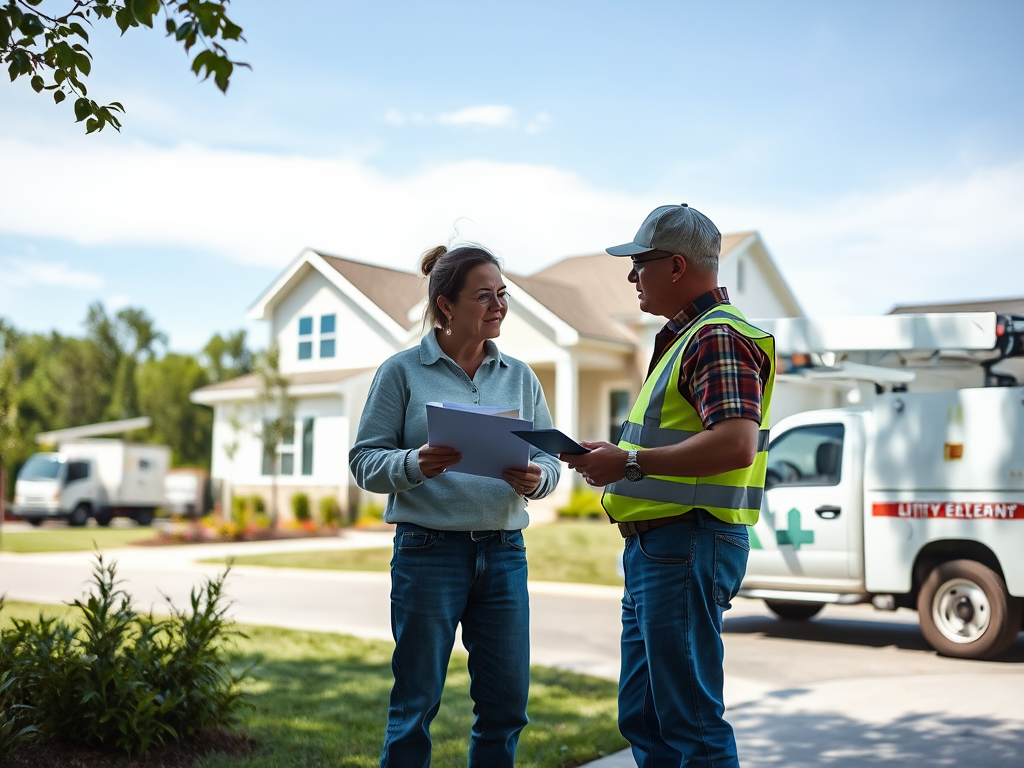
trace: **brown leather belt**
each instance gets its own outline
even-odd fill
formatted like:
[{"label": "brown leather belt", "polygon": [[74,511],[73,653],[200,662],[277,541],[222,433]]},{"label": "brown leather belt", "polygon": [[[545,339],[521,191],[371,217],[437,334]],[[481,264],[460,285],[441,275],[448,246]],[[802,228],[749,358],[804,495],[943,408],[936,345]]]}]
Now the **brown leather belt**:
[{"label": "brown leather belt", "polygon": [[695,509],[688,512],[674,516],[649,520],[630,522],[621,522],[617,523],[619,531],[623,538],[627,538],[631,535],[642,533],[650,530],[681,521],[693,521],[697,520],[697,513]]}]

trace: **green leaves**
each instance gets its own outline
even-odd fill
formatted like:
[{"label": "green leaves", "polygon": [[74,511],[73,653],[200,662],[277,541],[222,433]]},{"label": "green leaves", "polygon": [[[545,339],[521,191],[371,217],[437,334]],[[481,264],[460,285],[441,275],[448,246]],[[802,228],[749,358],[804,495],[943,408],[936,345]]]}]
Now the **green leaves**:
[{"label": "green leaves", "polygon": [[6,5],[0,5],[0,58],[6,65],[11,82],[27,74],[34,92],[53,91],[54,103],[59,104],[69,96],[75,96],[75,122],[85,122],[87,133],[98,132],[108,125],[120,130],[120,123],[112,112],[125,110],[117,101],[103,107],[88,99],[84,79],[91,75],[92,55],[82,43],[89,43],[89,35],[82,23],[113,19],[123,36],[131,27],[153,27],[155,18],[162,11],[165,16],[165,32],[189,52],[198,45],[201,49],[191,63],[192,71],[204,81],[212,77],[219,90],[226,92],[236,65],[252,69],[248,64],[230,60],[225,49],[218,41],[243,41],[242,28],[227,17],[227,0],[64,0],[72,7],[66,15],[50,17],[27,10],[40,4],[42,0],[7,0]]},{"label": "green leaves", "polygon": [[[40,617],[38,621],[12,620],[12,628],[0,630],[0,757],[6,741],[26,738],[37,729],[44,735],[107,749],[119,749],[131,755],[145,754],[152,746],[189,737],[199,730],[233,725],[246,702],[241,698],[240,686],[250,670],[234,671],[226,647],[239,633],[232,628],[222,590],[226,573],[191,591],[189,611],[171,607],[171,618],[159,619],[133,611],[129,594],[119,587],[115,566],[98,555],[89,596],[72,604],[80,613],[79,621],[67,622]],[[17,721],[9,717],[4,700],[24,701],[29,705]]]}]

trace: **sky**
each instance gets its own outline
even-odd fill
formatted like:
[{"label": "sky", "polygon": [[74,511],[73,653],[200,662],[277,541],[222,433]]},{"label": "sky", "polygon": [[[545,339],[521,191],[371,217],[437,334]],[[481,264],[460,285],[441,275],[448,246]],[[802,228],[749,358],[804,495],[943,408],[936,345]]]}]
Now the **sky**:
[{"label": "sky", "polygon": [[[807,315],[880,315],[898,304],[997,298],[1024,295],[1024,2],[867,0],[855,2],[600,2],[349,2],[345,0],[234,0],[230,16],[243,27],[246,43],[231,46],[232,57],[253,67],[236,70],[226,95],[191,74],[188,56],[159,30],[133,29],[120,38],[112,24],[97,24],[91,32],[90,98],[124,103],[123,129],[86,136],[67,102],[57,106],[25,81],[0,82],[0,316],[22,330],[80,333],[89,303],[146,308],[175,351],[199,351],[212,334],[247,327],[260,347],[267,331],[246,319],[247,309],[303,248],[412,271],[422,252],[440,243],[469,238],[493,248],[511,272],[529,274],[567,256],[591,253],[630,240],[647,213],[660,204],[686,202],[709,216],[724,233],[757,230]],[[44,0],[43,12],[63,10],[70,0]]]}]

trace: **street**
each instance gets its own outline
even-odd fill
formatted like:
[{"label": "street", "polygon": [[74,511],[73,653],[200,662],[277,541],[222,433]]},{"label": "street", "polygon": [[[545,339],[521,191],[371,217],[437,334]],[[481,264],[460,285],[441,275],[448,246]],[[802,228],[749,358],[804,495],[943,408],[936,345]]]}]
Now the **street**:
[{"label": "street", "polygon": [[[783,622],[771,616],[760,601],[738,600],[725,619],[727,704],[745,766],[805,766],[940,765],[977,767],[1019,765],[1024,754],[1024,714],[1019,701],[1024,685],[1024,634],[1000,662],[980,662],[941,658],[924,643],[913,612],[883,613],[868,606],[828,607],[812,622]],[[231,571],[227,591],[234,603],[233,617],[239,622],[348,633],[390,640],[388,574],[240,567]],[[617,677],[620,588],[535,582],[531,586],[533,662],[613,678]],[[138,607],[159,609],[165,595],[180,606],[193,586],[221,569],[193,561],[240,552],[312,551],[335,547],[366,547],[388,545],[390,533],[348,533],[344,538],[244,544],[121,549],[110,553]],[[93,563],[91,553],[15,554],[0,554],[0,589],[8,599],[41,602],[69,601],[83,593]],[[626,752],[593,763],[596,768],[633,765]]]}]

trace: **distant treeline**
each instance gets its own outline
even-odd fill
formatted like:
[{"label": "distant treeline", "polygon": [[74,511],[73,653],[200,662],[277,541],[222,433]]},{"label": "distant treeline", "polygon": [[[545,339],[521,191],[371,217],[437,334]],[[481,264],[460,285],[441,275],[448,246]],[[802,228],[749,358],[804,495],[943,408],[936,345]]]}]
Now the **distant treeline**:
[{"label": "distant treeline", "polygon": [[199,355],[168,352],[166,334],[159,330],[144,310],[128,307],[110,315],[98,301],[88,308],[83,337],[20,332],[0,317],[0,461],[11,477],[37,447],[33,438],[40,432],[136,416],[150,416],[152,428],[131,434],[132,439],[170,446],[174,465],[210,468],[212,410],[190,403],[188,394],[197,388],[248,373],[253,369],[254,355],[248,346],[244,329],[224,337],[215,333]]}]

